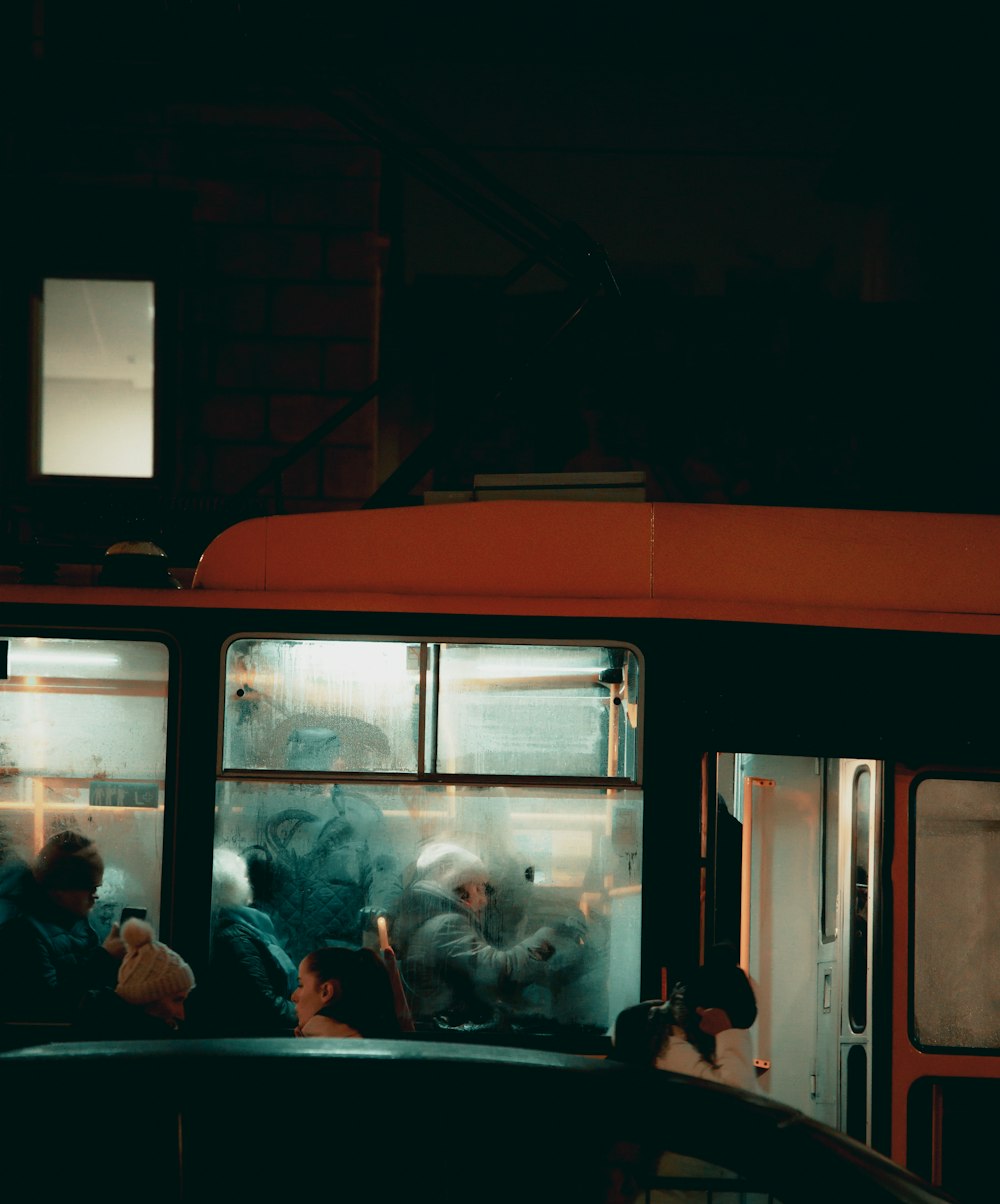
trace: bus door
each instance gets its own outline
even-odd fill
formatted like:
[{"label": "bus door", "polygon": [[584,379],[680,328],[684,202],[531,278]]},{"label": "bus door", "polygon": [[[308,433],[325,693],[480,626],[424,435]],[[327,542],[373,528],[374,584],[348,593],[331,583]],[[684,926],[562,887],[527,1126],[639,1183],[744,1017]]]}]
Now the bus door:
[{"label": "bus door", "polygon": [[[865,1141],[870,1140],[873,929],[870,919],[878,899],[880,765],[871,761],[741,753],[720,755],[718,766],[719,811],[731,812],[742,828],[741,891],[739,918],[741,961],[753,980],[760,1014],[752,1031],[762,1093]],[[716,863],[716,899],[726,896],[721,878],[734,868]],[[725,931],[717,924],[712,929],[716,936]]]},{"label": "bus door", "polygon": [[893,896],[892,1155],[959,1198],[972,1198],[976,1186],[993,1178],[993,1131],[1000,1098],[1000,771],[898,766],[894,776],[895,838],[892,861]]}]

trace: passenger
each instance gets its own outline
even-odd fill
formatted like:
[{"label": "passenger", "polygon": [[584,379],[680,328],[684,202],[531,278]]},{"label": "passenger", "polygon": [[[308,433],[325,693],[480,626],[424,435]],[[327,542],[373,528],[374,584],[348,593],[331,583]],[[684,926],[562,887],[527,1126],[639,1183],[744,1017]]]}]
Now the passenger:
[{"label": "passenger", "polygon": [[518,990],[528,984],[546,981],[554,970],[561,969],[579,957],[586,923],[579,913],[556,928],[544,926],[519,943],[503,948],[490,942],[483,931],[481,917],[487,903],[489,882],[486,866],[479,857],[459,845],[447,842],[432,842],[420,853],[415,866],[416,879],[405,895],[393,934],[399,948],[401,973],[409,991],[415,1020],[445,1028],[498,1028],[507,1022],[516,1011]]},{"label": "passenger", "polygon": [[709,952],[704,965],[675,987],[663,1009],[664,1040],[655,1058],[656,1068],[707,1079],[753,1092],[757,1091],[757,1077],[754,1065],[749,1030],[757,1015],[757,1005],[750,981],[737,963],[737,953],[731,945],[717,945]]},{"label": "passenger", "polygon": [[365,1038],[391,1038],[401,1036],[401,1031],[388,972],[379,955],[370,949],[332,946],[313,951],[303,959],[298,970],[298,986],[291,997],[299,1021],[294,1034],[300,1037]]},{"label": "passenger", "polygon": [[212,947],[207,973],[191,1008],[191,1026],[201,1035],[254,1037],[261,1036],[293,1036],[297,1015],[289,997],[296,984],[295,965],[278,941],[270,916],[252,906],[252,892],[245,859],[233,849],[217,848],[213,860],[213,891],[216,908]]},{"label": "passenger", "polygon": [[[735,947],[724,942],[710,950],[703,965],[675,987],[666,1003],[647,1001],[622,1010],[614,1025],[612,1058],[636,1065],[649,1066],[755,1092],[758,1086],[748,1030],[756,1019],[757,1007],[751,983],[738,964]],[[711,1190],[695,1189],[700,1179],[711,1182],[734,1177],[732,1171],[695,1157],[664,1149],[661,1143],[630,1145],[618,1144],[611,1158],[608,1201],[626,1204],[644,1195],[650,1199],[649,1182],[656,1176],[656,1199],[688,1204],[713,1198]],[[671,1180],[687,1186],[673,1187]]]},{"label": "passenger", "polygon": [[145,921],[133,918],[126,921],[122,929],[122,939],[127,949],[119,969],[115,989],[106,987],[85,993],[72,1035],[79,1040],[156,1039],[175,1035],[185,1018],[185,1000],[195,985],[194,973],[178,954],[153,938],[153,928]]},{"label": "passenger", "polygon": [[0,929],[0,963],[5,967],[0,990],[0,1018],[56,1022],[71,1021],[85,991],[102,986],[113,986],[125,948],[115,922],[102,944],[89,919],[103,879],[104,863],[93,840],[69,830],[57,833],[44,844],[31,866],[23,863],[5,874]]},{"label": "passenger", "polygon": [[[257,905],[272,917],[277,935],[294,960],[299,960],[310,950],[332,944],[361,945],[368,934],[374,941],[376,917],[393,913],[402,891],[399,864],[380,809],[364,795],[336,785],[316,788],[303,795],[310,807],[290,807],[262,820],[261,843],[249,851]],[[286,750],[286,767],[291,770],[334,772],[348,760],[339,731],[325,727],[300,727],[289,732]],[[377,763],[390,755],[384,734],[372,725],[343,719],[344,737]]]}]

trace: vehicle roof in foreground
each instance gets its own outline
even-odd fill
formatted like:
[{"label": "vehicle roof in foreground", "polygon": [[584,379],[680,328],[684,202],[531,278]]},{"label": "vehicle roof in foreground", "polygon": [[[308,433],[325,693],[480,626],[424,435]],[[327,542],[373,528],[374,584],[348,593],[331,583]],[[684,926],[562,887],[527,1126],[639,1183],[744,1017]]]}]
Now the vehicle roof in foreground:
[{"label": "vehicle roof in foreground", "polygon": [[92,1165],[66,1170],[95,1186],[94,1199],[107,1197],[114,1179],[124,1182],[141,1173],[168,1200],[211,1200],[225,1186],[228,1198],[266,1199],[292,1189],[363,1193],[366,1199],[469,1197],[473,1200],[622,1203],[642,1199],[649,1176],[670,1172],[672,1156],[702,1160],[783,1204],[903,1201],[918,1204],[950,1199],[869,1148],[769,1099],[690,1078],[583,1056],[492,1046],[462,1046],[423,1041],[309,1041],[279,1038],[103,1043],[59,1043],[0,1054],[0,1085],[10,1106],[5,1133],[13,1161],[52,1170],[53,1158],[73,1124],[116,1151],[97,1176]]}]

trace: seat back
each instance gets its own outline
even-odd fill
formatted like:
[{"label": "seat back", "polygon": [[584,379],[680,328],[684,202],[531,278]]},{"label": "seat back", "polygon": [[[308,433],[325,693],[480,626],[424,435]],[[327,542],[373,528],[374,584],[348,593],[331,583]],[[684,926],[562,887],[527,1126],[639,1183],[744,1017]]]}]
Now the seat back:
[{"label": "seat back", "polygon": [[389,939],[387,922],[384,916],[380,916],[377,921],[381,956],[388,972],[394,997],[396,1014],[403,1032],[414,1032],[415,1028],[409,999],[400,973],[397,959]]}]

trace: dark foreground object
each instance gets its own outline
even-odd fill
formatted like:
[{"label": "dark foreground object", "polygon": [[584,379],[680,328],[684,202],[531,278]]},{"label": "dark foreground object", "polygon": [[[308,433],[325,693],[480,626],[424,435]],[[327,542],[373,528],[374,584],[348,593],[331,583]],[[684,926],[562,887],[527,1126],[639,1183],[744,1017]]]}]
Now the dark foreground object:
[{"label": "dark foreground object", "polygon": [[576,1055],[487,1047],[455,1047],[417,1041],[307,1041],[280,1039],[56,1044],[18,1050],[0,1055],[0,1087],[4,1100],[5,1186],[21,1185],[25,1198],[82,1201],[137,1197],[154,1202],[251,1201],[316,1198],[372,1201],[443,1201],[644,1204],[647,1187],[703,1192],[723,1178],[727,1192],[754,1191],[786,1204],[901,1201],[923,1204],[944,1198],[886,1159],[796,1112],[745,1093],[659,1072]]}]

